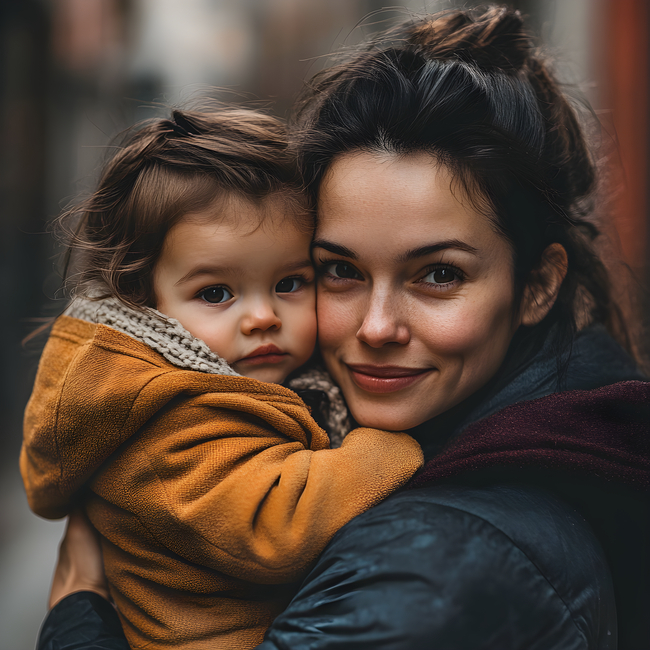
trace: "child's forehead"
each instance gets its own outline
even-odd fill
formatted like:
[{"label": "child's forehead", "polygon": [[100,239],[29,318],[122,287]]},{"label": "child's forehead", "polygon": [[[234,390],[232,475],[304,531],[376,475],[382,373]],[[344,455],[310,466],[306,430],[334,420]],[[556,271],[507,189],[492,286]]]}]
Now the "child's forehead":
[{"label": "child's forehead", "polygon": [[259,198],[253,197],[246,197],[231,193],[219,195],[203,209],[184,214],[180,221],[207,224],[216,224],[239,231],[248,232],[262,228],[267,230],[284,229],[295,229],[312,233],[314,228],[314,219],[302,201],[291,194],[277,193]]},{"label": "child's forehead", "polygon": [[260,207],[252,203],[227,206],[216,214],[213,209],[185,215],[169,232],[162,249],[159,265],[174,269],[174,273],[180,277],[196,276],[198,268],[204,276],[206,268],[249,276],[260,273],[266,277],[289,267],[301,268],[310,265],[310,249],[311,233],[299,228],[294,219],[277,209],[267,214],[260,214]]}]

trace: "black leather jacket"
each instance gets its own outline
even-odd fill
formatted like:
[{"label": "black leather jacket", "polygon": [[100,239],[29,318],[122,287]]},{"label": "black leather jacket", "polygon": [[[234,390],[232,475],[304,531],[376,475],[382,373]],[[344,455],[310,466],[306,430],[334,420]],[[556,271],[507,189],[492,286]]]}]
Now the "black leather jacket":
[{"label": "black leather jacket", "polygon": [[498,486],[480,489],[456,485],[430,487],[398,494],[350,522],[328,546],[289,608],[276,620],[259,650],[299,649],[330,650],[345,648],[395,650],[434,648],[478,650],[519,648],[552,650],[587,649],[609,650],[616,647],[616,608],[608,567],[602,549],[582,517],[545,491],[519,486]]}]

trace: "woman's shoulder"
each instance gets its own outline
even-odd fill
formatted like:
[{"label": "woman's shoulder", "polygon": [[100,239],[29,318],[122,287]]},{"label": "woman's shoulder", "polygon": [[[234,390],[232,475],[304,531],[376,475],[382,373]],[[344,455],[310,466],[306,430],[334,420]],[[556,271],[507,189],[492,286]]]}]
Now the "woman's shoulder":
[{"label": "woman's shoulder", "polygon": [[[402,522],[409,521],[415,530],[419,524],[427,525],[436,518],[436,526],[440,525],[439,517],[443,516],[449,525],[449,529],[464,534],[466,525],[487,527],[504,536],[501,543],[505,546],[517,546],[540,570],[551,571],[571,548],[580,547],[598,557],[601,550],[586,521],[576,510],[554,494],[538,486],[504,480],[485,485],[474,485],[461,482],[427,486],[422,488],[403,491],[386,501],[384,507],[399,513]],[[380,515],[375,507],[373,514]]]},{"label": "woman's shoulder", "polygon": [[[612,585],[604,554],[588,525],[573,509],[543,489],[521,485],[468,486],[457,484],[402,491],[347,524],[330,543],[287,611],[277,619],[267,639],[301,647],[308,636],[314,648],[344,647],[345,634],[360,642],[359,636],[378,634],[375,648],[463,647],[609,647],[601,642],[616,635],[616,618]],[[339,645],[332,641],[331,625],[336,625]],[[327,639],[319,634],[327,620]]]},{"label": "woman's shoulder", "polygon": [[[497,594],[500,589],[532,594],[542,610],[544,601],[554,608],[564,609],[576,626],[598,624],[589,619],[597,602],[607,602],[611,584],[608,567],[602,548],[585,519],[572,507],[552,493],[539,486],[505,482],[475,486],[461,484],[434,485],[399,493],[368,513],[365,519],[357,518],[358,531],[374,529],[368,536],[372,544],[380,543],[382,522],[388,517],[399,520],[405,551],[416,547],[428,538],[430,553],[418,553],[420,566],[440,577],[443,571],[450,571],[449,580],[458,582],[455,588],[472,599],[480,592]],[[383,534],[385,544],[395,543],[386,529]],[[481,586],[484,580],[491,584]],[[512,604],[510,595],[506,601]]]},{"label": "woman's shoulder", "polygon": [[[586,521],[575,509],[552,493],[540,487],[505,481],[497,484],[475,486],[462,483],[430,486],[400,492],[353,521],[349,528],[359,530],[359,540],[369,532],[367,544],[403,543],[406,549],[423,541],[419,534],[426,530],[431,536],[432,554],[421,554],[433,563],[447,563],[450,554],[457,556],[461,547],[470,550],[479,565],[485,558],[519,551],[521,564],[530,564],[553,585],[558,594],[572,589],[575,577],[591,575],[603,584],[607,584],[607,567],[600,545]],[[390,528],[385,526],[386,518],[399,522],[402,540],[394,540]],[[357,535],[351,530],[340,537]],[[576,549],[581,560],[576,563]]]}]

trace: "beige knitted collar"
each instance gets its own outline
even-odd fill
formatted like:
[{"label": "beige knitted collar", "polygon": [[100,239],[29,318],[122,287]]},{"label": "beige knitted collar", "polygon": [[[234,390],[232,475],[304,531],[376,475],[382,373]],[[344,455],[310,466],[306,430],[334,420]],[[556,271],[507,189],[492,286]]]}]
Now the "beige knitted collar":
[{"label": "beige knitted collar", "polygon": [[149,308],[138,310],[131,308],[113,297],[97,301],[82,299],[75,299],[65,312],[66,315],[86,321],[105,325],[123,333],[145,344],[161,354],[171,363],[177,367],[214,374],[236,376],[241,376],[231,368],[228,363],[209,349],[205,342],[193,336],[176,320],[166,316],[156,310]]}]

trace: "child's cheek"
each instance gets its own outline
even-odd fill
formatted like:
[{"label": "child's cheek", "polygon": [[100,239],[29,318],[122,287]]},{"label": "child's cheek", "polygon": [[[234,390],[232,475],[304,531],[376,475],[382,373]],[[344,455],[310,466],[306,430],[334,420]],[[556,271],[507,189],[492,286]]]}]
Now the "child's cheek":
[{"label": "child's cheek", "polygon": [[301,363],[306,362],[311,356],[314,350],[316,344],[318,332],[317,321],[315,306],[315,307],[305,311],[301,325],[301,331],[297,338],[304,343],[301,345],[302,351],[302,356],[306,357]]},{"label": "child's cheek", "polygon": [[302,335],[301,338],[305,343],[304,348],[308,350],[307,359],[311,356],[316,345],[318,333],[318,328],[316,306],[316,293],[314,285],[309,288],[309,293],[302,305],[300,317]]},{"label": "child's cheek", "polygon": [[361,323],[357,306],[354,301],[343,300],[336,294],[330,294],[323,292],[318,295],[317,312],[319,344],[322,350],[340,347],[347,341],[355,341],[357,332]]}]

